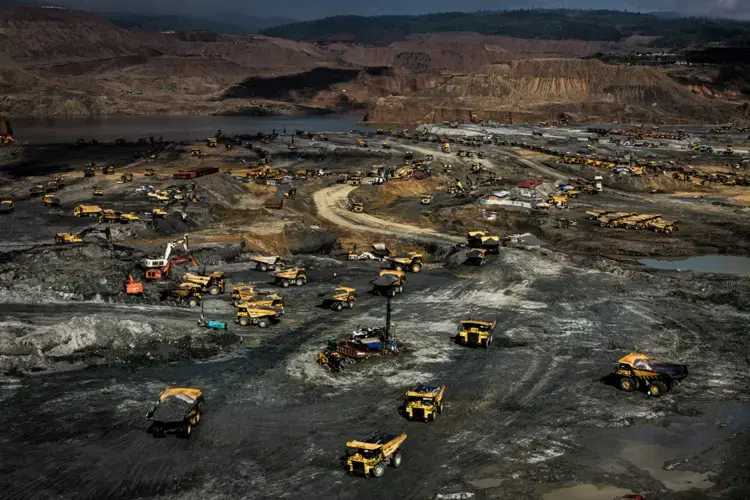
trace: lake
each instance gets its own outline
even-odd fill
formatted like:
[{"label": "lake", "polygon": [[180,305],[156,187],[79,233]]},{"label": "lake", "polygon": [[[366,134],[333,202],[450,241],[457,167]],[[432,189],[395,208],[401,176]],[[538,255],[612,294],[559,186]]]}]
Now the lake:
[{"label": "lake", "polygon": [[213,137],[219,128],[225,135],[240,134],[255,134],[259,132],[271,133],[274,128],[279,133],[286,127],[287,133],[293,133],[297,129],[304,129],[311,132],[344,132],[354,129],[367,129],[365,125],[356,123],[361,117],[338,115],[250,117],[249,116],[99,116],[32,118],[19,118],[11,120],[15,138],[21,143],[56,143],[73,142],[82,138],[86,140],[112,141],[118,138],[133,140],[142,137],[162,137],[166,140],[203,140],[208,137]]},{"label": "lake", "polygon": [[667,259],[639,259],[639,262],[651,268],[673,270],[681,270],[742,276],[750,276],[750,257],[742,256],[714,255],[708,255],[704,256],[696,256],[687,258]]}]

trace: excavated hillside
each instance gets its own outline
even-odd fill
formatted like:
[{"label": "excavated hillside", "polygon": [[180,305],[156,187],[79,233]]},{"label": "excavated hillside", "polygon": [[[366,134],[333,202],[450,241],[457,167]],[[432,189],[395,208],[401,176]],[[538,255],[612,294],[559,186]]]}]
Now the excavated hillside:
[{"label": "excavated hillside", "polygon": [[451,76],[431,88],[417,91],[407,96],[394,96],[379,99],[369,114],[370,121],[386,123],[438,122],[448,120],[468,121],[474,113],[479,119],[514,123],[556,119],[564,114],[574,121],[677,122],[725,122],[741,118],[740,110],[737,106],[715,99],[709,99],[695,94],[670,78],[657,68],[607,65],[596,60],[552,59],[521,60],[485,67],[480,74]]}]

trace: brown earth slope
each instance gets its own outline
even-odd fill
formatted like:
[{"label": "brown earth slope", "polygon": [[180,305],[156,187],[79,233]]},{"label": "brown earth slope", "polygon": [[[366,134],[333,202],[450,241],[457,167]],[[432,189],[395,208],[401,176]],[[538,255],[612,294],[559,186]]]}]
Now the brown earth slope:
[{"label": "brown earth slope", "polygon": [[388,97],[379,99],[369,114],[370,121],[397,123],[436,122],[447,120],[468,121],[473,112],[481,119],[515,123],[555,119],[564,114],[576,121],[602,120],[613,121],[725,122],[741,118],[739,108],[721,101],[708,99],[695,94],[668,77],[658,68],[607,65],[597,60],[552,59],[518,61],[485,67],[481,74],[453,76],[430,88],[416,92],[404,97]]}]

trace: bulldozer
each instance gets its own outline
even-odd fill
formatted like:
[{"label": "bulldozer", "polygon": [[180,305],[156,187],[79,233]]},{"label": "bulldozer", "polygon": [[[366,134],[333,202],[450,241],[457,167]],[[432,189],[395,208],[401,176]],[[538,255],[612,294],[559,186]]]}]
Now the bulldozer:
[{"label": "bulldozer", "polygon": [[418,420],[426,422],[435,420],[437,414],[442,413],[443,409],[443,398],[445,390],[445,386],[429,386],[420,384],[406,391],[403,412],[405,417],[410,420]]},{"label": "bulldozer", "polygon": [[179,286],[182,288],[194,288],[201,292],[216,296],[224,293],[225,289],[226,279],[223,272],[218,271],[207,275],[192,274],[190,273],[183,275],[183,283]]},{"label": "bulldozer", "polygon": [[401,271],[405,269],[417,274],[423,268],[423,255],[418,252],[409,252],[409,253],[400,255],[393,257],[386,257],[386,260],[390,262],[390,268],[394,270]]},{"label": "bulldozer", "polygon": [[479,346],[487,348],[491,345],[493,338],[493,331],[496,325],[496,321],[489,322],[473,320],[464,320],[460,322],[458,334],[454,337],[456,342],[460,345],[468,345]]},{"label": "bulldozer", "polygon": [[73,213],[74,217],[81,217],[85,216],[92,217],[97,217],[101,214],[102,210],[99,206],[95,205],[79,205],[74,208]]},{"label": "bulldozer", "polygon": [[354,186],[360,186],[361,184],[361,177],[355,176],[351,176],[348,181],[349,185]]},{"label": "bulldozer", "polygon": [[490,253],[499,253],[500,243],[501,245],[500,237],[496,235],[491,235],[488,230],[470,231],[467,235],[467,239],[468,245],[472,248],[480,248],[485,250]]},{"label": "bulldozer", "polygon": [[260,328],[266,328],[274,322],[280,321],[278,311],[272,308],[268,308],[253,306],[248,303],[239,303],[235,317],[235,321],[241,326],[256,325]]},{"label": "bulldozer", "polygon": [[340,285],[324,296],[323,307],[327,307],[335,311],[340,311],[346,308],[350,309],[354,307],[354,304],[357,298],[355,288]]},{"label": "bulldozer", "polygon": [[275,284],[279,285],[285,288],[293,284],[300,286],[307,284],[307,276],[304,268],[294,267],[292,268],[274,272],[273,275],[275,279]]},{"label": "bulldozer", "polygon": [[362,213],[364,210],[364,203],[360,202],[353,202],[351,205],[351,211],[355,213]]},{"label": "bulldozer", "polygon": [[402,455],[399,448],[407,438],[407,434],[389,434],[382,432],[376,432],[362,441],[350,441],[346,443],[347,452],[346,465],[350,475],[360,475],[378,477],[383,477],[387,465],[391,465],[395,468],[399,468],[402,463]]},{"label": "bulldozer", "polygon": [[420,196],[420,204],[425,205],[431,205],[433,202],[433,196],[431,195],[424,194]]}]

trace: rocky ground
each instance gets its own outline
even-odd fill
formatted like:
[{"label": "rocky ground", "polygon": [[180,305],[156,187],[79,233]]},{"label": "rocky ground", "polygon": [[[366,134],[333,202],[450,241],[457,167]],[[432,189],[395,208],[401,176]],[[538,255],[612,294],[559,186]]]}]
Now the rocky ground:
[{"label": "rocky ground", "polygon": [[[570,209],[539,215],[521,209],[484,206],[482,194],[512,187],[531,176],[550,182],[571,176],[566,167],[518,148],[488,145],[482,165],[503,179],[460,200],[443,192],[454,177],[466,178],[472,160],[441,154],[437,144],[372,135],[366,148],[356,147],[357,134],[329,134],[329,141],[294,139],[298,151],[288,152],[289,136],[262,146],[273,154],[273,168],[323,169],[335,175],[295,182],[298,196],[277,210],[263,208],[264,201],[280,195],[278,188],[242,182],[257,141],[228,149],[189,144],[69,146],[52,155],[42,146],[24,146],[20,156],[3,155],[1,195],[15,194],[16,212],[4,216],[0,260],[0,397],[3,401],[0,480],[6,498],[232,498],[252,492],[257,498],[318,497],[325,491],[348,497],[607,499],[633,491],[651,499],[740,498],[746,481],[749,346],[744,337],[750,306],[749,278],[647,269],[635,257],[748,252],[746,209],[716,186],[703,194],[724,201],[715,205],[685,199],[681,184],[657,195],[636,181],[606,177],[604,192],[572,201]],[[160,254],[165,244],[187,232],[201,268],[225,271],[230,285],[249,282],[266,291],[280,291],[265,274],[248,269],[251,252],[280,252],[309,270],[309,284],[282,290],[287,306],[282,322],[265,330],[235,326],[228,295],[205,299],[205,317],[230,322],[226,333],[197,327],[199,311],[159,300],[167,284],[147,284],[143,298],[126,297],[121,288],[128,272],[140,279],[139,259]],[[419,248],[428,254],[424,271],[408,276],[406,291],[394,300],[395,336],[406,345],[402,355],[375,358],[339,373],[324,372],[314,360],[329,339],[344,336],[359,326],[383,325],[386,301],[367,292],[380,263],[344,260],[344,253],[356,243],[361,250],[380,239],[399,252]],[[206,200],[170,208],[171,215],[154,226],[143,222],[113,227],[112,244],[93,233],[82,246],[54,246],[54,233],[98,225],[71,216],[72,206],[82,202],[141,213],[153,208],[138,186],[172,186],[171,171],[201,166],[218,166],[223,172],[196,180],[196,191]],[[206,395],[205,417],[191,440],[152,440],[143,417],[161,388],[175,385],[201,387]],[[660,400],[621,392],[609,384],[613,362],[631,350],[690,365],[690,377]],[[348,477],[338,464],[345,442],[377,430],[407,432],[404,466],[375,481]],[[378,164],[400,165],[407,150],[419,158],[432,153],[435,171],[450,162],[454,172],[420,181],[396,181],[357,188],[336,182],[337,174]],[[597,227],[583,215],[592,208],[661,212],[684,223],[673,236]],[[506,246],[482,268],[462,264],[457,246],[468,230],[486,226],[505,235],[529,232],[539,240]],[[418,382],[447,384],[446,411],[432,424],[405,422],[397,411],[405,387]],[[488,350],[459,347],[450,340],[459,320],[471,317],[497,320],[496,343]],[[26,194],[29,187],[63,172],[69,185],[59,193],[63,207],[51,210]],[[355,308],[338,313],[320,307],[321,294],[344,282],[361,291]],[[523,128],[493,131],[572,149],[586,133],[573,127],[545,132],[563,139],[533,137]],[[118,165],[115,176],[81,177],[84,162]],[[346,208],[352,198],[366,201],[365,213],[355,215]],[[417,200],[424,190],[435,194],[435,203],[425,208]],[[134,152],[157,154],[155,161],[132,160]],[[135,173],[134,183],[117,184],[121,172]],[[468,126],[439,134],[471,134],[477,129]],[[105,197],[91,196],[94,183],[105,187]],[[560,217],[578,222],[575,227],[557,227]],[[674,150],[653,153],[684,158],[676,144]],[[146,167],[158,170],[158,177],[141,176]],[[700,158],[706,169],[720,157]],[[190,157],[192,147],[200,148],[206,156]],[[390,151],[379,148],[385,139],[394,144]],[[178,284],[184,265],[170,283]]]}]

